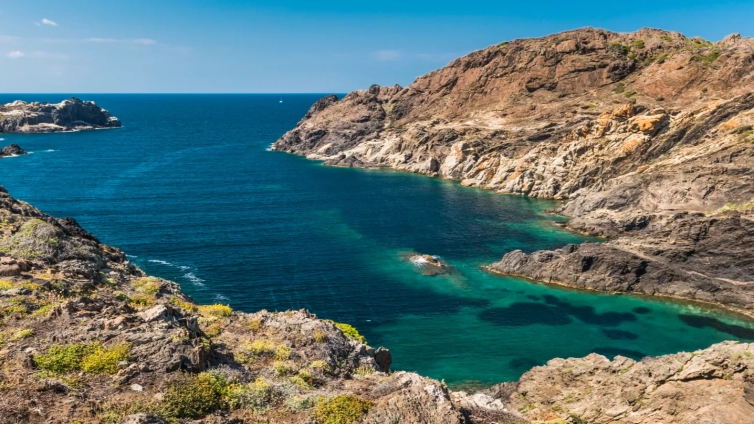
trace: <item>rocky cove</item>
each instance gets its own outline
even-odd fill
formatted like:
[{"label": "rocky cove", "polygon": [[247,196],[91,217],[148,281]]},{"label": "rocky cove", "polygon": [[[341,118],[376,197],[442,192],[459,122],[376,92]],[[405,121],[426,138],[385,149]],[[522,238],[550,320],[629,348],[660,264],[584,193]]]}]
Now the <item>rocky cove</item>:
[{"label": "rocky cove", "polygon": [[[2,192],[2,301],[3,327],[0,417],[7,422],[105,422],[158,423],[167,420],[183,422],[291,422],[564,423],[747,422],[752,412],[754,384],[750,377],[754,345],[728,341],[688,352],[634,360],[627,357],[637,353],[609,351],[580,358],[554,359],[525,373],[519,380],[472,392],[451,390],[443,383],[411,373],[391,371],[393,356],[385,348],[371,348],[353,327],[322,320],[307,311],[241,313],[220,303],[198,305],[175,283],[146,274],[121,251],[101,243],[71,219],[56,219]],[[526,253],[514,249],[493,267],[499,272],[600,290],[674,295],[745,308],[747,217],[750,209],[746,202],[746,171],[747,116],[743,115],[713,148],[735,145],[730,156],[696,157],[688,173],[656,169],[616,176],[617,183],[602,175],[631,164],[631,159],[610,159],[611,150],[597,155],[597,165],[587,160],[558,163],[555,127],[546,123],[545,134],[529,140],[482,139],[480,144],[498,142],[488,153],[513,154],[516,147],[534,144],[555,156],[533,156],[537,166],[519,168],[529,196],[546,197],[540,187],[551,171],[539,162],[559,167],[551,188],[583,173],[585,183],[567,196],[551,195],[567,202],[559,211],[571,217],[571,228],[608,238],[606,243],[570,244],[564,248]],[[683,66],[706,72],[732,72],[746,84],[745,71],[720,70],[718,61],[745,60],[747,41],[733,37],[718,45],[663,32],[647,31],[629,35],[583,30],[539,40],[520,40],[494,47],[531,55],[535,65],[542,60],[568,64],[578,59],[558,55],[597,53],[593,71],[626,67],[624,90],[632,72],[689,56]],[[361,137],[376,137],[369,142],[382,143],[373,123],[360,116],[349,122],[337,108],[404,113],[415,105],[380,104],[382,92],[401,93],[403,89],[373,88],[339,100],[329,97],[314,105],[295,132],[330,142],[332,164],[351,166],[386,166],[385,162],[369,162],[375,150],[360,150]],[[509,322],[531,314],[561,329],[564,320],[607,325],[599,330],[613,339],[630,340],[637,335],[612,325],[649,313],[637,306],[632,314],[573,306],[559,297],[544,293],[538,301],[518,302],[504,308],[488,308],[481,316],[491,322]],[[573,112],[603,119],[616,133],[588,135],[593,151],[610,146],[642,116],[661,113],[641,105],[642,95],[604,86],[616,100],[627,99],[625,104],[594,100]],[[420,160],[428,166],[415,172],[443,176],[443,144],[432,141],[428,140],[401,140],[403,144],[419,143],[418,150],[403,150],[405,163]],[[556,67],[523,88],[547,101],[571,98],[556,90],[570,84]],[[686,149],[707,143],[694,139],[710,127],[704,112],[694,111],[708,124],[683,128],[687,143],[672,142]],[[404,259],[448,270],[430,248],[418,248]],[[692,326],[725,328],[730,334],[748,330],[706,317],[686,316]],[[681,182],[715,182],[715,190],[703,196]],[[336,220],[341,237],[362,241],[367,236]],[[453,95],[489,102],[490,93],[483,87]],[[666,166],[684,168],[689,151],[667,158]],[[485,76],[477,68],[486,62],[473,55],[461,68]],[[421,98],[415,107],[437,108],[426,113],[439,114],[446,109]],[[661,203],[680,199],[702,204],[692,209]],[[352,144],[354,151],[338,152],[337,136]],[[135,173],[161,169],[149,163],[126,170]],[[461,162],[474,163],[482,154],[475,150]],[[523,108],[517,120],[545,106]],[[410,137],[411,121],[395,130]],[[319,159],[305,142],[299,152]],[[430,268],[434,282],[448,277]],[[452,94],[462,77],[443,89]],[[669,186],[680,191],[657,199]],[[452,105],[458,100],[438,97],[441,104]],[[673,122],[669,111],[657,126]],[[668,43],[677,42],[670,47],[657,47],[652,40]],[[463,184],[505,191],[476,184],[465,177]],[[275,147],[280,149],[291,136],[289,132]],[[564,172],[574,163],[587,168]],[[422,151],[438,156],[421,160]],[[620,184],[638,177],[628,189]],[[610,197],[601,192],[618,186]],[[581,143],[569,154],[580,155]],[[734,136],[744,144],[727,143]],[[644,147],[656,146],[651,136]],[[741,48],[730,53],[728,43]],[[320,218],[334,221],[332,212]],[[481,53],[494,59],[498,53]]]}]

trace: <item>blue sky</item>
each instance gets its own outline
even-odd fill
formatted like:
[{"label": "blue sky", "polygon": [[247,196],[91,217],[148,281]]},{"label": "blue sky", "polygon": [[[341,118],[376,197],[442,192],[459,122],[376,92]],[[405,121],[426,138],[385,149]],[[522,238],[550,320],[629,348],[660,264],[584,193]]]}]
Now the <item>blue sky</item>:
[{"label": "blue sky", "polygon": [[589,25],[626,33],[646,26],[671,30],[716,41],[733,32],[754,36],[754,1],[578,1],[445,1],[419,2],[388,0],[373,2],[321,0],[317,1],[127,0],[118,1],[86,0],[0,0],[0,92],[28,93],[33,92],[89,93],[102,92],[345,92],[375,83],[408,85],[417,76],[447,64],[452,59],[498,42],[523,37],[535,37]]}]

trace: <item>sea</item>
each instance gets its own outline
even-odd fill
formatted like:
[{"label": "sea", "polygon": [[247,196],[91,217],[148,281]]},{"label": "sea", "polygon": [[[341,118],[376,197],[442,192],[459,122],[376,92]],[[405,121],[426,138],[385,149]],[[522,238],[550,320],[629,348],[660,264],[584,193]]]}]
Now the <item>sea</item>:
[{"label": "sea", "polygon": [[[616,354],[633,358],[696,350],[724,340],[754,340],[754,326],[742,317],[702,305],[645,297],[579,291],[493,275],[481,268],[513,250],[553,249],[588,240],[557,225],[562,219],[547,212],[557,207],[556,202],[501,194],[460,186],[457,182],[394,171],[335,168],[297,156],[268,150],[273,142],[296,124],[321,94],[247,95],[78,94],[79,99],[95,101],[121,119],[124,128],[59,134],[0,134],[0,147],[14,142],[32,154],[0,160],[0,183],[13,195],[57,217],[73,217],[103,242],[123,249],[132,261],[148,273],[175,281],[197,302],[226,304],[239,311],[306,309],[320,317],[354,325],[371,345],[390,348],[394,370],[414,371],[441,380],[455,388],[482,387],[519,378],[523,372],[556,357],[581,357],[595,351],[612,359]],[[406,259],[415,253],[435,256],[452,266],[452,273],[426,276],[420,264]],[[2,94],[0,103],[17,100],[59,102],[71,94]]]}]

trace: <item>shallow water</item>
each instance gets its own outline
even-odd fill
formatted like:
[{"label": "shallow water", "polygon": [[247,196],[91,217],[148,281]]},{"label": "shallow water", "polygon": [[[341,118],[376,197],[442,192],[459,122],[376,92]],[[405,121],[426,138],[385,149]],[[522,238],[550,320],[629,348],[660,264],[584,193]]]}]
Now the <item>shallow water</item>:
[{"label": "shallow water", "polygon": [[[489,274],[478,268],[514,249],[532,250],[554,248],[584,240],[581,236],[558,229],[544,211],[555,206],[553,202],[489,193],[447,181],[391,171],[332,168],[288,154],[267,151],[268,145],[298,121],[319,95],[284,95],[282,104],[272,95],[85,95],[113,112],[125,125],[123,129],[51,135],[3,135],[3,146],[15,142],[34,154],[0,160],[0,182],[14,195],[56,216],[72,216],[104,242],[123,248],[146,272],[179,282],[199,302],[221,302],[243,311],[307,308],[321,317],[354,324],[373,345],[386,345],[394,354],[394,368],[415,371],[455,384],[488,384],[515,379],[526,370],[555,357],[582,356],[594,351],[610,356],[619,354],[637,358],[700,348],[727,339],[754,340],[754,328],[735,317],[676,302],[567,290]],[[450,275],[426,276],[405,257],[408,251],[439,256],[456,268]],[[64,95],[0,96],[2,103],[17,99],[59,101]]]}]

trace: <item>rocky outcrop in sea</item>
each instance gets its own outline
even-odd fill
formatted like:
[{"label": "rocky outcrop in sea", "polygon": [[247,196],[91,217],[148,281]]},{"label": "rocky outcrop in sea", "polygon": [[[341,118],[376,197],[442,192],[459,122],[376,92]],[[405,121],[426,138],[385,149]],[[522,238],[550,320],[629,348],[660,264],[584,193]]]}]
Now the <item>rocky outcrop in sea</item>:
[{"label": "rocky outcrop in sea", "polygon": [[20,100],[0,106],[0,133],[46,133],[85,130],[121,127],[121,122],[106,110],[89,101],[83,101],[74,97],[56,104],[34,102],[27,103]]},{"label": "rocky outcrop in sea", "polygon": [[754,236],[754,146],[754,40],[734,34],[717,43],[651,28],[624,34],[587,28],[534,39],[513,40],[472,53],[421,77],[407,87],[372,87],[337,98],[330,96],[318,101],[300,123],[274,143],[273,149],[302,155],[339,167],[386,167],[456,180],[466,185],[505,193],[563,200],[556,213],[568,216],[570,229],[607,239],[607,243],[572,246],[552,252],[510,253],[489,268],[495,272],[590,289],[670,296],[720,304],[752,314],[754,310]]},{"label": "rocky outcrop in sea", "polygon": [[28,153],[19,146],[15,144],[11,144],[1,149],[0,150],[0,158],[5,157],[24,155]]}]

